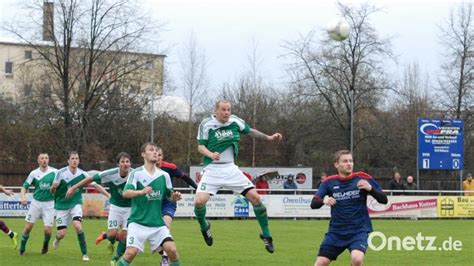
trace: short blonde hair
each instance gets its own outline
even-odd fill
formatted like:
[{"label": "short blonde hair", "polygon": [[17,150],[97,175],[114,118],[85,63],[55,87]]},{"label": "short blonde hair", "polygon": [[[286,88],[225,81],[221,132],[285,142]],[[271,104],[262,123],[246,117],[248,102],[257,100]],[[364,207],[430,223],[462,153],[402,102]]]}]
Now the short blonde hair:
[{"label": "short blonde hair", "polygon": [[229,101],[225,99],[220,99],[222,100],[218,100],[215,104],[215,109],[213,110],[217,110],[218,109],[220,104],[222,103],[226,103],[230,104],[230,101]]}]

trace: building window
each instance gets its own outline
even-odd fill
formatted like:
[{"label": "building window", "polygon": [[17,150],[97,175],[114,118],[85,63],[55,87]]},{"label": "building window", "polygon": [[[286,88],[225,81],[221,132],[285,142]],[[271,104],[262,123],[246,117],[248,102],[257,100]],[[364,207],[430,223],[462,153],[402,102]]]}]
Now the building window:
[{"label": "building window", "polygon": [[14,74],[13,73],[13,62],[5,62],[5,74],[10,75]]},{"label": "building window", "polygon": [[24,59],[31,60],[32,58],[32,51],[30,50],[25,50],[24,55]]}]

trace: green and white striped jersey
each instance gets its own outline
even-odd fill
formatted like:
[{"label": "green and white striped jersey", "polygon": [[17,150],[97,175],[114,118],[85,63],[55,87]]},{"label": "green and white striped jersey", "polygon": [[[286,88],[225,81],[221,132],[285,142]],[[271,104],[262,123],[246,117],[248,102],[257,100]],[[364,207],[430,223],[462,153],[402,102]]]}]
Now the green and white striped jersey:
[{"label": "green and white striped jersey", "polygon": [[35,187],[33,194],[33,198],[38,201],[44,202],[47,201],[52,201],[54,198],[53,194],[50,191],[51,186],[56,174],[57,169],[52,167],[48,167],[44,173],[40,168],[38,168],[32,171],[24,182],[23,187],[27,190],[31,185]]},{"label": "green and white striped jersey", "polygon": [[130,172],[124,191],[131,190],[141,190],[148,186],[152,188],[152,192],[146,195],[135,197],[131,199],[132,203],[130,216],[128,220],[129,224],[133,222],[144,226],[153,227],[157,227],[164,226],[165,224],[162,217],[162,202],[165,197],[169,199],[172,188],[172,183],[169,174],[155,166],[155,170],[153,174],[148,173],[145,168],[142,166]]},{"label": "green and white striped jersey", "polygon": [[[109,191],[111,196],[109,202],[114,205],[120,207],[131,207],[131,200],[129,199],[123,198],[122,193],[124,188],[127,181],[127,176],[123,177],[120,176],[120,169],[117,167],[98,173],[93,176],[93,181],[98,182],[96,183],[101,183],[109,187]],[[134,169],[129,169],[132,170]]]},{"label": "green and white striped jersey", "polygon": [[[199,145],[204,145],[210,152],[222,152],[231,146],[233,146],[234,154],[234,158],[237,158],[238,154],[238,144],[240,140],[240,133],[247,134],[250,132],[250,127],[245,121],[234,115],[232,115],[226,123],[222,123],[217,120],[214,115],[203,120],[199,127],[197,138]],[[205,166],[212,162],[212,159],[205,156],[203,156],[203,162]]]},{"label": "green and white striped jersey", "polygon": [[82,180],[89,176],[86,172],[79,168],[76,169],[76,174],[72,174],[68,166],[58,170],[53,182],[59,184],[56,191],[54,195],[55,204],[54,208],[58,210],[65,210],[73,208],[76,204],[82,204],[82,196],[83,188],[77,189],[72,197],[68,199],[64,198],[68,189]]}]

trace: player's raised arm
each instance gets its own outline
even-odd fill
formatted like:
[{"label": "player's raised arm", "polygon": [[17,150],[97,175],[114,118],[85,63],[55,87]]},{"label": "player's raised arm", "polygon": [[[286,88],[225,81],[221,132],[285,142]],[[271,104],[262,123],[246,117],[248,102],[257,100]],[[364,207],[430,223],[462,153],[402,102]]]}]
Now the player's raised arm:
[{"label": "player's raised arm", "polygon": [[95,182],[90,183],[94,186],[94,188],[98,190],[98,191],[109,199],[110,199],[111,196],[105,188],[101,185]]},{"label": "player's raised arm", "polygon": [[188,175],[184,174],[180,177],[180,178],[187,183],[187,184],[195,189],[197,189],[197,185],[194,181],[194,180],[189,177]]},{"label": "player's raised arm", "polygon": [[66,198],[68,198],[72,197],[77,189],[84,187],[91,183],[93,181],[93,177],[89,177],[91,176],[87,177],[82,180],[68,189],[66,193]]},{"label": "player's raised arm", "polygon": [[267,135],[267,134],[261,132],[254,128],[251,128],[249,133],[249,137],[250,136],[254,138],[261,139],[269,141],[278,141],[282,140],[282,135],[279,133],[275,133],[271,135]]}]

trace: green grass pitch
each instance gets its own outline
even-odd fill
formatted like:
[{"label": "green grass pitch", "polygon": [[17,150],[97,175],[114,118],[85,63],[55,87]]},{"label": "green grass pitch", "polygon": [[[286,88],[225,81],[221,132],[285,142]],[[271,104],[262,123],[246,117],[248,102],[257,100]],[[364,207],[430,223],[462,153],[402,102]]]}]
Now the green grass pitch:
[{"label": "green grass pitch", "polygon": [[[275,254],[267,254],[262,241],[258,238],[259,230],[256,220],[211,220],[214,239],[214,245],[210,247],[206,246],[199,231],[197,221],[188,219],[175,219],[172,228],[172,232],[177,244],[181,265],[313,265],[321,241],[328,226],[328,220],[270,220],[270,226],[274,238]],[[474,220],[373,220],[374,230],[382,232],[387,236],[397,236],[401,238],[408,236],[415,238],[420,231],[422,236],[437,236],[434,246],[441,247],[444,240],[450,239],[462,241],[462,251],[421,251],[416,248],[411,251],[395,250],[391,251],[386,247],[380,251],[368,250],[363,265],[474,265]],[[0,265],[59,265],[63,266],[84,265],[109,265],[111,256],[107,254],[105,241],[96,247],[94,241],[97,235],[106,228],[106,220],[100,219],[86,219],[83,223],[88,245],[90,262],[82,262],[76,235],[71,227],[58,250],[52,250],[52,240],[50,244],[50,251],[46,256],[40,253],[43,235],[41,222],[36,224],[30,237],[25,256],[18,256],[18,251],[12,250],[10,240],[5,234],[1,233],[0,238]],[[146,252],[135,258],[133,265],[159,265],[160,257],[156,254],[151,254],[147,246]],[[11,229],[21,234],[24,225],[24,219],[20,218],[3,219]],[[344,252],[333,265],[350,265],[349,252]],[[374,244],[381,244],[380,238]]]}]

